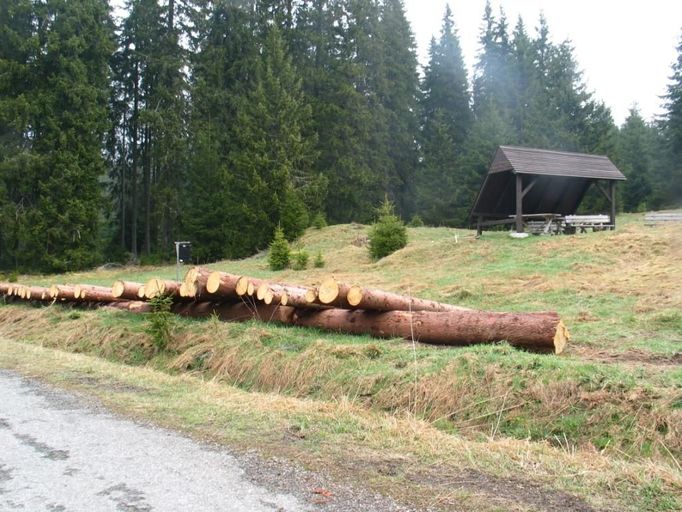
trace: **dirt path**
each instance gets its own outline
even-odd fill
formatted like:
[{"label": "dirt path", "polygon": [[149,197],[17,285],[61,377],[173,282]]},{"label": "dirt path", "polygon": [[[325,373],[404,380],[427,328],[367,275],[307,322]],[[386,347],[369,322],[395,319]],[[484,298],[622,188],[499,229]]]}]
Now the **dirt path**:
[{"label": "dirt path", "polygon": [[327,489],[315,476],[282,464],[265,463],[256,456],[234,456],[223,448],[195,442],[173,432],[154,427],[141,425],[115,416],[77,395],[63,392],[0,369],[0,510],[42,510],[52,512],[126,511],[130,512],[173,511],[210,511],[233,512],[334,510],[391,511],[407,510],[387,499],[346,488]]}]

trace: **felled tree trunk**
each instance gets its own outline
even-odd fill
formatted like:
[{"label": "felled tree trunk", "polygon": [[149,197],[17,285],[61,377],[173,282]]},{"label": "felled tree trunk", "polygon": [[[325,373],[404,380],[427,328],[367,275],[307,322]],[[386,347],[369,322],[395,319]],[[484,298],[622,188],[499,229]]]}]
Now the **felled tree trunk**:
[{"label": "felled tree trunk", "polygon": [[75,285],[74,294],[78,300],[93,302],[112,302],[120,299],[114,296],[111,288],[91,285]]},{"label": "felled tree trunk", "polygon": [[140,298],[139,293],[140,289],[143,285],[141,283],[119,280],[112,285],[111,293],[114,297],[120,299],[131,300],[135,301]]},{"label": "felled tree trunk", "polygon": [[236,304],[205,305],[199,310],[194,304],[176,306],[174,311],[187,316],[208,316],[214,313],[221,319],[229,321],[241,321],[255,319],[353,334],[367,334],[382,338],[402,338],[427,343],[447,345],[465,345],[506,341],[512,345],[536,351],[562,353],[569,338],[568,331],[556,313],[500,313],[476,311],[412,312],[400,311],[382,312],[334,309],[321,310],[299,309],[287,306]]},{"label": "felled tree trunk", "polygon": [[380,311],[429,311],[433,312],[456,311],[470,311],[470,309],[459,306],[397,294],[376,289],[372,289],[362,288],[358,286],[351,286],[347,293],[346,299],[350,307],[358,309]]}]

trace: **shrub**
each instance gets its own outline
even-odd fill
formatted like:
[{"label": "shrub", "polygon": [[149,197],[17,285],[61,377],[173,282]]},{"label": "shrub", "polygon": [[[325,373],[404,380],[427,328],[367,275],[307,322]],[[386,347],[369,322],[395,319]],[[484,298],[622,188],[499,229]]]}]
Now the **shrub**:
[{"label": "shrub", "polygon": [[325,262],[322,255],[321,251],[318,251],[318,252],[313,263],[315,268],[322,268],[325,266]]},{"label": "shrub", "polygon": [[309,254],[304,250],[299,250],[293,254],[292,261],[292,266],[293,270],[306,270],[309,258]]},{"label": "shrub", "polygon": [[408,225],[410,227],[423,227],[424,223],[421,217],[417,214],[415,214],[410,221]]},{"label": "shrub", "polygon": [[157,351],[161,351],[165,350],[172,338],[175,326],[175,317],[170,311],[172,303],[172,298],[165,296],[159,296],[150,300],[152,311],[148,316],[148,324],[145,330],[150,337]]},{"label": "shrub", "polygon": [[7,278],[8,282],[13,283],[17,282],[18,280],[18,273],[15,271],[13,271],[9,273]]},{"label": "shrub", "polygon": [[377,260],[382,258],[404,247],[407,243],[407,232],[404,223],[395,214],[393,205],[387,198],[377,211],[378,215],[378,220],[372,227],[369,236],[369,249],[372,259]]},{"label": "shrub", "polygon": [[323,228],[327,226],[327,223],[325,217],[323,213],[317,213],[314,217],[312,221],[312,226],[318,230]]},{"label": "shrub", "polygon": [[268,260],[270,269],[274,271],[282,270],[288,267],[290,260],[290,251],[289,244],[286,239],[284,232],[281,227],[278,227],[275,232],[273,240],[270,245]]}]

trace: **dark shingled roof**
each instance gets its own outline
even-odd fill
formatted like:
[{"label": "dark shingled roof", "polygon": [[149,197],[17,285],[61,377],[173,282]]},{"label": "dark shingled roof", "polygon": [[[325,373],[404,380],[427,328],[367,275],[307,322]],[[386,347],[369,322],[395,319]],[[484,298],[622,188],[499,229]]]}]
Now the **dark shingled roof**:
[{"label": "dark shingled roof", "polygon": [[515,189],[516,174],[523,175],[523,188],[534,182],[523,200],[523,214],[548,213],[556,213],[564,215],[574,214],[588,190],[596,180],[625,180],[625,177],[606,156],[601,156],[507,146],[499,146],[471,213],[473,216],[482,215],[488,218],[507,218],[515,213],[516,198]]},{"label": "dark shingled roof", "polygon": [[530,174],[585,178],[615,180],[625,180],[625,177],[606,156],[584,154],[508,146],[500,146],[496,154],[490,169],[490,173],[509,171],[522,174]]}]

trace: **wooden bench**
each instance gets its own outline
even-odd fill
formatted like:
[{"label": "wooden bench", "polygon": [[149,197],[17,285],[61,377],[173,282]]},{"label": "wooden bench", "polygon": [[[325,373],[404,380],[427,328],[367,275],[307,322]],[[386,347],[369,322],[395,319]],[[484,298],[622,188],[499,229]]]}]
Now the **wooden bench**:
[{"label": "wooden bench", "polygon": [[650,226],[655,226],[662,223],[666,224],[670,222],[682,222],[682,212],[650,212],[645,215],[645,225]]},{"label": "wooden bench", "polygon": [[564,217],[565,229],[566,233],[579,231],[585,233],[590,228],[594,231],[598,231],[614,227],[613,226],[610,221],[610,216],[602,214],[598,214],[596,215],[569,215]]}]

